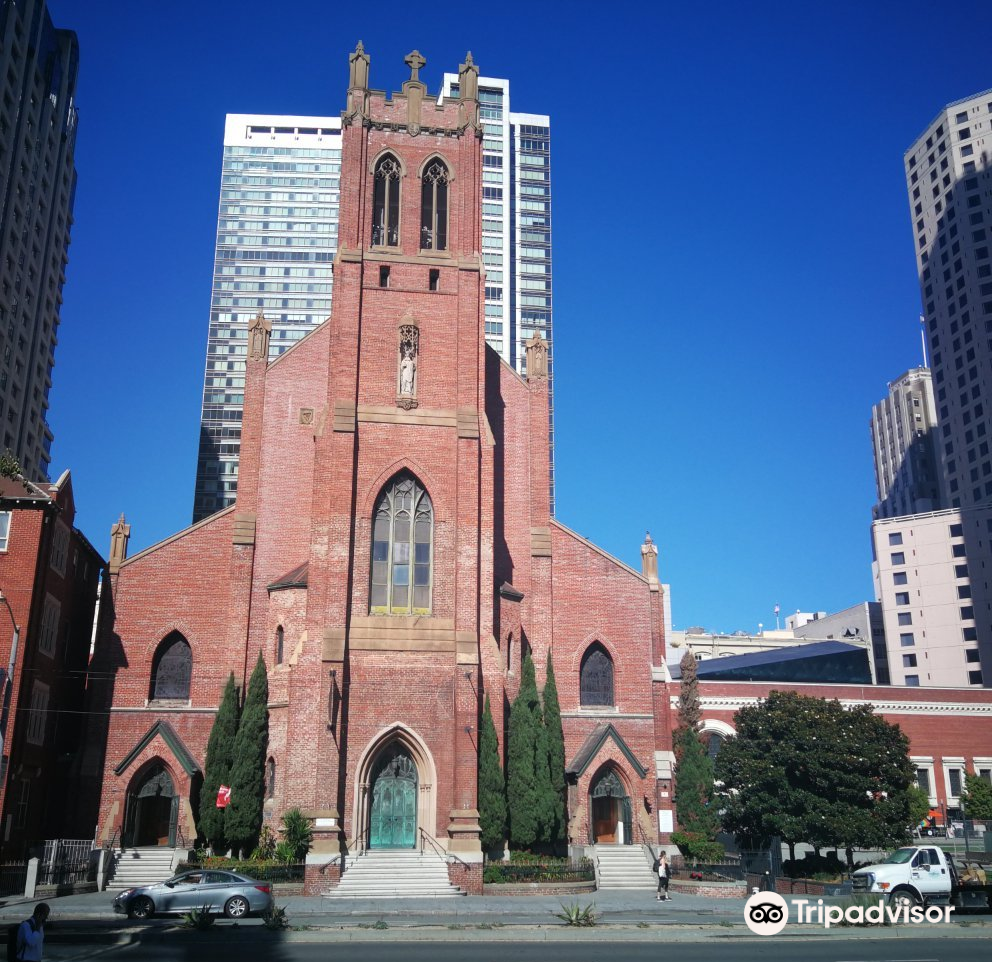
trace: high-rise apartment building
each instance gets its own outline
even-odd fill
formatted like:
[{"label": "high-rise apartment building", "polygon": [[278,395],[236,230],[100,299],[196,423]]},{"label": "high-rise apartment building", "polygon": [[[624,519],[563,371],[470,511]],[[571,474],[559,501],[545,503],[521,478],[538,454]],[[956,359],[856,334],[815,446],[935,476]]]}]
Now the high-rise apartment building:
[{"label": "high-rise apartment building", "polygon": [[933,387],[939,425],[938,448],[950,508],[967,507],[992,499],[992,302],[992,90],[946,106],[904,155],[925,321],[933,372]]},{"label": "high-rise apartment building", "polygon": [[77,115],[74,99],[78,66],[78,42],[73,31],[55,29],[43,0],[0,0],[0,309],[0,450],[10,449],[18,459],[25,476],[47,478],[53,436],[46,419],[68,251],[76,178],[74,155]]},{"label": "high-rise apartment building", "polygon": [[971,548],[987,541],[992,525],[992,504],[964,509],[956,509],[875,520],[872,525],[876,595],[881,601],[891,683],[895,685],[957,687],[982,686],[989,674],[988,652],[989,622],[985,614],[990,600],[985,574]]},{"label": "high-rise apartment building", "polygon": [[[248,323],[261,309],[273,326],[270,355],[280,354],[329,316],[332,290],[331,265],[336,251],[340,160],[340,118],[242,115],[228,115],[225,132],[223,167],[193,519],[198,520],[234,502],[237,481]],[[486,273],[485,340],[522,375],[526,373],[525,341],[536,331],[547,341],[550,391],[549,434],[553,444],[553,377],[550,166],[550,122],[548,116],[510,113],[510,81],[480,77],[479,94],[483,130],[482,253]],[[441,97],[458,95],[458,75],[445,73]],[[549,481],[554,506],[553,445]]]},{"label": "high-rise apartment building", "polygon": [[943,507],[940,494],[941,476],[935,449],[937,425],[930,369],[922,367],[909,370],[889,385],[888,396],[872,407],[871,433],[873,443],[878,503],[873,511],[877,519],[932,511]]}]

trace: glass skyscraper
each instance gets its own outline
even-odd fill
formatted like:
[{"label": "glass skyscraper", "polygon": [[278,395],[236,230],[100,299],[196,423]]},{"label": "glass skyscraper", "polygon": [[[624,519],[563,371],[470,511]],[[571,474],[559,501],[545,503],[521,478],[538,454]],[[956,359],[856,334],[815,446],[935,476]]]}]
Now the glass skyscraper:
[{"label": "glass skyscraper", "polygon": [[[332,263],[336,251],[340,162],[340,118],[228,115],[225,132],[223,167],[193,518],[194,522],[235,502],[237,482],[248,322],[261,310],[272,323],[271,356],[277,356],[327,318],[331,309]],[[518,373],[526,374],[526,352],[522,346],[536,331],[548,341],[551,459],[549,483],[554,506],[550,125],[548,116],[510,113],[510,82],[501,79],[479,78],[479,94],[483,127],[482,255],[486,272],[485,339]],[[457,74],[444,74],[442,96],[457,94]]]},{"label": "glass skyscraper", "polygon": [[248,324],[261,309],[272,324],[270,355],[276,357],[330,316],[332,265],[337,245],[341,143],[340,118],[228,115],[224,140],[223,163],[193,518],[195,522],[234,502],[237,484]]}]

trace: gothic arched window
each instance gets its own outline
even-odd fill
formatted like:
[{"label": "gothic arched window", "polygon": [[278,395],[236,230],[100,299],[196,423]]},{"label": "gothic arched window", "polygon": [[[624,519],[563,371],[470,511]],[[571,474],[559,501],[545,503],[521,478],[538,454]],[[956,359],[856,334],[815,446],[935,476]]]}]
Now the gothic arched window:
[{"label": "gothic arched window", "polygon": [[276,664],[282,664],[284,659],[284,630],[282,626],[278,626],[276,632],[275,659]]},{"label": "gothic arched window", "polygon": [[594,643],[588,650],[582,660],[580,672],[580,704],[584,706],[614,706],[614,696],[613,661],[600,643]]},{"label": "gothic arched window", "polygon": [[421,221],[421,235],[420,246],[422,250],[446,251],[447,247],[447,227],[449,174],[447,166],[439,159],[433,159],[423,173],[422,182]]},{"label": "gothic arched window", "polygon": [[402,172],[398,159],[387,153],[377,162],[374,173],[372,235],[371,240],[372,246],[399,246],[400,192],[400,182]]},{"label": "gothic arched window", "polygon": [[274,759],[270,757],[267,761],[266,765],[265,782],[265,798],[270,799],[275,798],[276,786],[276,765]]},{"label": "gothic arched window", "polygon": [[151,699],[189,699],[190,687],[192,668],[192,655],[190,646],[183,636],[177,632],[173,632],[162,641],[157,650],[153,662],[151,681]]},{"label": "gothic arched window", "polygon": [[430,497],[416,479],[407,472],[403,472],[386,485],[378,500],[373,517],[370,610],[374,614],[431,614],[433,523],[433,511]]}]

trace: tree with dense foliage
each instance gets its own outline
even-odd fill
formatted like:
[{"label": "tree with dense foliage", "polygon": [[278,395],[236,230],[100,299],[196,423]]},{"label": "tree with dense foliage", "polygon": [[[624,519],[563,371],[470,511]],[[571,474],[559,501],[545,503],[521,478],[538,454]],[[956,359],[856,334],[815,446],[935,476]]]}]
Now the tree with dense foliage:
[{"label": "tree with dense foliage", "polygon": [[715,839],[721,825],[714,799],[714,776],[712,762],[699,737],[700,705],[695,655],[688,650],[680,662],[681,675],[678,717],[679,723],[673,738],[673,746],[676,759],[674,774],[674,801],[679,830],[671,837],[684,856],[692,860],[715,861],[723,854],[723,847]]},{"label": "tree with dense foliage", "polygon": [[717,758],[716,774],[727,790],[722,824],[750,848],[767,844],[774,835],[790,843],[805,842],[815,847],[843,846],[852,865],[854,848],[879,849],[906,841],[910,826],[911,787],[915,770],[908,756],[909,741],[900,728],[875,715],[870,704],[846,709],[838,701],[807,697],[793,692],[773,692],[763,702],[740,709],[735,716],[736,736],[724,740]]},{"label": "tree with dense foliage", "polygon": [[553,845],[558,845],[567,839],[567,809],[565,767],[565,748],[559,700],[550,650],[547,656],[545,685],[543,691],[543,717],[546,740],[550,798],[547,841]]},{"label": "tree with dense foliage", "polygon": [[545,741],[543,734],[543,721],[533,662],[529,653],[523,659],[520,688],[510,712],[507,757],[507,802],[510,840],[512,845],[527,848],[542,840],[547,799],[542,789],[548,784]]},{"label": "tree with dense foliage", "polygon": [[966,774],[963,798],[965,805],[965,814],[967,818],[985,820],[992,819],[992,784],[986,779],[976,774]]},{"label": "tree with dense foliage", "polygon": [[687,729],[698,731],[701,717],[701,712],[697,673],[698,663],[694,653],[688,649],[680,662],[680,694],[678,714],[678,728]]},{"label": "tree with dense foliage", "polygon": [[210,844],[216,853],[226,848],[225,820],[226,809],[216,807],[217,792],[221,785],[230,785],[230,774],[240,715],[239,693],[232,673],[228,678],[207,744],[203,783],[200,795],[200,806],[198,831]]},{"label": "tree with dense foliage", "polygon": [[252,850],[261,828],[264,800],[265,766],[268,744],[268,687],[265,663],[260,653],[250,679],[241,719],[234,745],[234,750],[230,776],[231,798],[225,817],[225,834],[229,842],[242,850]]},{"label": "tree with dense foliage", "polygon": [[507,809],[506,784],[502,767],[500,763],[498,738],[491,711],[490,700],[487,692],[485,700],[479,739],[478,795],[482,847],[484,851],[491,851],[502,847],[506,838]]}]

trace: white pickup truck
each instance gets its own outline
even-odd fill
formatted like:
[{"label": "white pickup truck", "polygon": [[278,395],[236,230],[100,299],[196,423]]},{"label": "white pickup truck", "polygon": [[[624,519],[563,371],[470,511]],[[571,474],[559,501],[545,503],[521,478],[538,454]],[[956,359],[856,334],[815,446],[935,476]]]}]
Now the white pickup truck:
[{"label": "white pickup truck", "polygon": [[992,886],[986,884],[984,873],[969,869],[966,877],[960,877],[951,858],[937,845],[903,847],[893,852],[882,862],[859,869],[852,876],[854,894],[876,893],[887,896],[893,904],[920,905],[952,905],[958,908],[989,908]]}]

